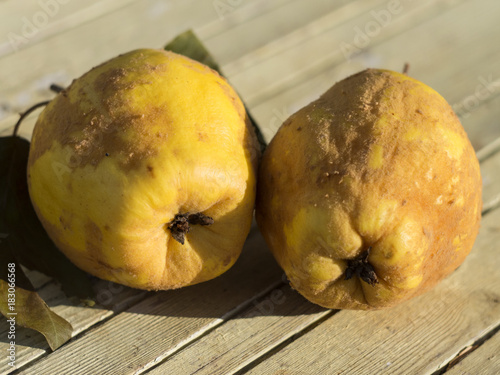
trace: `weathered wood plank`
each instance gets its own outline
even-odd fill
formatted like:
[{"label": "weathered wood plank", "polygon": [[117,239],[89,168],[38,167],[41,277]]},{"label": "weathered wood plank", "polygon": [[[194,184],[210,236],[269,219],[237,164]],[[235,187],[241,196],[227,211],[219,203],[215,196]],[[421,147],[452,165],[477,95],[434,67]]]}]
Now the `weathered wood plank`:
[{"label": "weathered wood plank", "polygon": [[499,206],[500,202],[500,173],[497,172],[500,171],[500,152],[495,153],[481,162],[481,168],[483,183],[483,211],[487,211]]},{"label": "weathered wood plank", "polygon": [[[95,283],[97,305],[89,307],[74,299],[68,299],[62,291],[59,285],[54,282],[50,282],[37,291],[53,311],[69,321],[73,327],[73,337],[77,335],[96,324],[127,308],[145,296],[146,292],[124,287],[116,284],[100,280]],[[38,332],[20,327],[16,327],[16,364],[15,368],[8,365],[9,359],[5,356],[0,356],[0,373],[8,373],[13,370],[19,368],[48,353],[50,349],[44,337]],[[8,327],[6,320],[0,320],[0,337],[7,337]],[[5,342],[0,342],[0,350],[6,352],[9,345]]]},{"label": "weathered wood plank", "polygon": [[479,101],[477,106],[472,107],[470,111],[459,113],[460,120],[470,139],[473,146],[478,152],[478,157],[482,157],[481,155],[488,150],[495,151],[500,149],[500,143],[494,141],[500,138],[500,95],[497,95],[489,100]]},{"label": "weathered wood plank", "polygon": [[232,268],[222,276],[211,281],[190,287],[177,290],[157,293],[118,315],[79,338],[65,345],[20,373],[24,374],[95,374],[99,373],[118,374],[141,372],[170,355],[247,306],[254,299],[266,294],[282,282],[282,273],[265,245],[261,236],[255,231],[247,240],[242,256]]},{"label": "weathered wood plank", "polygon": [[[208,39],[216,37],[234,27],[244,23],[283,6],[290,4],[291,0],[254,0],[249,2],[245,1],[220,2],[219,5],[227,5],[216,8],[218,18],[205,24],[196,26],[196,34],[204,41]],[[245,39],[255,36],[252,35],[247,35]],[[240,48],[239,44],[233,47]],[[241,42],[246,42],[243,39]]]},{"label": "weathered wood plank", "polygon": [[56,34],[62,33],[66,30],[121,8],[135,0],[94,0],[83,2],[64,0],[25,0],[21,2],[15,1],[0,2],[0,57],[15,53],[20,50]]},{"label": "weathered wood plank", "polygon": [[171,357],[148,373],[152,375],[169,374],[192,374],[223,375],[233,373],[264,354],[270,349],[285,341],[308,326],[333,312],[308,302],[287,286],[280,286],[274,290],[262,300],[256,301],[253,305],[237,316]]},{"label": "weathered wood plank", "polygon": [[[223,67],[225,74],[229,77],[239,74],[254,66],[281,54],[290,49],[298,47],[302,45],[307,45],[310,39],[317,38],[322,34],[331,29],[336,28],[344,28],[343,24],[359,17],[367,13],[377,7],[387,3],[385,0],[368,0],[342,1],[336,0],[331,2],[331,7],[325,8],[325,12],[318,18],[307,23],[286,34],[280,35],[275,35],[275,37],[266,39],[266,34],[258,35],[260,33],[251,33],[252,37],[261,40],[261,42],[255,43],[256,49],[241,54],[232,61],[228,61]],[[321,50],[321,54],[317,57],[322,58],[324,54],[328,54],[335,45],[331,43]],[[209,38],[205,41],[210,45],[213,50],[218,51],[218,46]],[[235,43],[235,39],[232,39],[232,34],[223,36],[227,39],[226,43]],[[284,64],[294,63],[286,60],[282,59]],[[219,57],[218,52],[215,56]]]},{"label": "weathered wood plank", "polygon": [[[225,64],[232,62],[251,52],[255,54],[255,50],[265,45],[268,52],[269,50],[268,42],[276,40],[282,41],[283,37],[296,30],[300,29],[324,15],[333,11],[346,3],[346,0],[322,1],[313,4],[309,1],[297,0],[284,2],[279,0],[281,6],[269,7],[263,9],[253,17],[242,22],[234,22],[226,29],[213,36],[206,35],[205,28],[199,29],[199,34],[207,47],[216,58],[227,76],[231,77],[231,69],[234,73],[234,65],[226,72]],[[241,13],[246,14],[249,10],[242,6],[235,10],[234,14]],[[277,48],[272,52],[277,53],[287,47],[282,45],[281,48]],[[371,3],[363,0],[366,9],[366,3]],[[352,16],[345,14],[346,18]]]},{"label": "weathered wood plank", "polygon": [[446,372],[447,375],[464,375],[487,374],[500,374],[500,332],[497,332],[494,336],[489,339],[478,348],[468,355],[456,365]]},{"label": "weathered wood plank", "polygon": [[[409,31],[426,21],[426,33],[435,31],[427,25],[429,19],[438,17],[445,22],[448,14],[453,13],[453,17],[466,16],[452,11],[461,8],[459,3],[465,0],[446,1],[442,0],[427,0],[417,2],[401,1],[398,10],[392,13],[387,9],[388,3],[384,2],[371,11],[367,11],[332,28],[327,29],[300,43],[253,65],[238,74],[228,76],[238,90],[245,98],[248,105],[252,107],[294,86],[298,82],[318,74],[338,64],[345,64],[353,71],[358,71],[360,67],[377,65],[392,56],[396,56],[400,62],[394,70],[401,70],[405,60],[412,57],[400,52],[399,46],[391,40],[408,33],[408,37],[404,41],[405,45],[417,43],[414,37],[422,39],[421,35],[413,36]],[[444,35],[451,28],[458,34],[456,44],[462,43],[462,37],[466,40],[476,39],[482,28],[468,30],[468,35],[454,28],[463,27],[457,19],[454,24],[450,22],[441,24],[440,34]],[[391,56],[379,55],[371,51],[383,41],[392,41]],[[433,35],[433,43],[425,48],[444,48],[439,39]],[[483,22],[493,25],[494,19],[490,12]],[[381,14],[388,14],[387,22],[380,20]],[[413,52],[422,55],[422,51],[406,48]],[[447,35],[445,44],[450,44],[450,39]],[[360,53],[352,54],[346,51],[360,51]],[[386,63],[387,68],[392,67]]]},{"label": "weathered wood plank", "polygon": [[99,18],[93,19],[37,43],[30,44],[16,53],[0,58],[0,108],[4,108],[2,118],[9,114],[22,111],[34,103],[50,98],[53,94],[48,91],[49,83],[57,83],[64,86],[69,84],[73,78],[80,76],[94,66],[121,53],[138,48],[160,48],[178,34],[189,28],[196,27],[218,18],[213,1],[190,0],[174,1],[153,0],[155,1],[132,1],[126,6]]},{"label": "weathered wood plank", "polygon": [[[423,81],[441,93],[452,105],[459,104],[467,97],[474,96],[481,77],[488,80],[490,76],[495,83],[490,86],[493,92],[487,94],[490,100],[500,93],[497,80],[500,76],[500,67],[490,57],[493,52],[478,41],[488,40],[490,33],[499,27],[494,17],[482,17],[481,26],[469,22],[462,24],[456,20],[470,19],[470,14],[485,12],[489,13],[490,0],[483,0],[475,2],[464,2],[450,9],[446,4],[441,4],[447,11],[407,31],[377,44],[372,42],[367,50],[346,62],[337,49],[338,61],[331,61],[328,66],[319,72],[309,75],[289,77],[290,86],[259,105],[250,105],[251,113],[263,129],[264,134],[268,140],[272,137],[283,120],[289,115],[318,97],[337,81],[368,66],[400,70],[405,62],[411,62],[410,75]],[[467,45],[475,43],[484,47],[472,55],[475,62],[465,66],[456,63],[460,58],[456,55],[469,55]],[[434,62],[439,61],[446,69],[427,68],[429,63],[423,60]],[[479,100],[477,104],[468,107],[474,111],[489,100]],[[242,90],[241,83],[231,76],[231,81],[238,90]],[[434,2],[433,13],[440,10],[439,2]],[[421,35],[433,35],[432,44]],[[489,130],[488,136],[494,136],[500,130]],[[271,71],[271,67],[261,65],[266,74]],[[480,142],[477,147],[484,145],[484,137],[479,135]],[[444,75],[448,77],[444,82],[439,75]],[[282,58],[282,65],[288,59]],[[498,47],[490,46],[498,52]],[[480,93],[485,97],[483,88]],[[247,103],[249,98],[243,95]],[[315,57],[321,56],[317,51]],[[328,48],[325,42],[323,49]],[[458,108],[463,115],[463,109]],[[493,7],[500,5],[496,2]],[[454,35],[452,40],[450,34]]]},{"label": "weathered wood plank", "polygon": [[[341,311],[250,370],[248,374],[301,372],[308,374],[346,372],[360,374],[382,373],[387,374],[431,374],[448,363],[463,349],[500,324],[500,258],[496,255],[500,238],[500,209],[495,209],[485,216],[473,250],[461,267],[430,292],[391,309],[373,312]],[[492,166],[482,165],[484,175],[497,173],[498,169],[487,171]],[[494,156],[500,160],[500,153]],[[500,185],[495,191],[500,192]]]},{"label": "weathered wood plank", "polygon": [[[365,58],[372,60],[372,64],[383,65],[398,71],[404,62],[410,63],[410,74],[418,79],[425,79],[430,86],[437,88],[450,103],[457,104],[467,96],[476,94],[477,86],[483,86],[485,81],[491,80],[496,81],[492,88],[498,95],[500,72],[497,62],[500,55],[500,50],[498,45],[487,43],[492,34],[500,33],[500,26],[495,21],[490,12],[497,14],[500,9],[500,3],[490,0],[478,0],[461,2],[441,12],[437,11],[435,17],[418,25],[404,34],[396,35],[389,40],[383,42],[366,51]],[[481,100],[491,97],[490,93],[486,92],[481,96]],[[481,88],[482,92],[487,91]],[[476,21],[481,18],[481,22]]]}]

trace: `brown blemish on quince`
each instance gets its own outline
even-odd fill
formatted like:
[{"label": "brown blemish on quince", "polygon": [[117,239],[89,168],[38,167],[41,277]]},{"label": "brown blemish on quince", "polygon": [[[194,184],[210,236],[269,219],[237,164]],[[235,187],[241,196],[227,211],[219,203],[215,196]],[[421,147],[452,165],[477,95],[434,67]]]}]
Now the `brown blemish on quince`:
[{"label": "brown blemish on quince", "polygon": [[[122,68],[117,68],[104,71],[98,75],[96,79],[85,82],[90,72],[78,80],[78,86],[74,82],[67,90],[67,97],[60,94],[47,106],[38,121],[43,123],[35,127],[34,135],[37,145],[36,150],[30,158],[30,166],[56,142],[63,147],[69,147],[71,159],[67,166],[71,168],[83,167],[87,165],[97,166],[107,155],[112,156],[119,166],[126,171],[139,168],[143,160],[156,156],[156,147],[164,136],[150,137],[151,125],[158,123],[159,119],[165,120],[167,109],[158,107],[146,108],[141,113],[133,112],[129,105],[128,92],[138,85],[144,85],[144,82],[137,81],[131,82],[124,81],[124,76],[139,69],[129,70]],[[96,90],[97,94],[90,98],[87,93]],[[126,133],[133,133],[133,137],[128,136],[125,140]],[[153,69],[150,65],[147,69]]]},{"label": "brown blemish on quince", "polygon": [[148,172],[152,175],[150,176],[154,178],[155,176],[154,169],[151,165],[147,165],[147,167],[146,167],[148,171]]},{"label": "brown blemish on quince", "polygon": [[61,217],[60,215],[59,220],[62,226],[63,230],[67,230],[70,229],[70,225],[68,221],[62,216]]},{"label": "brown blemish on quince", "polygon": [[232,259],[232,257],[231,256],[227,256],[224,260],[223,262],[223,266],[225,267],[229,265],[231,263]]},{"label": "brown blemish on quince", "polygon": [[198,140],[202,142],[207,142],[209,139],[208,135],[207,134],[207,133],[202,132],[198,132]]}]

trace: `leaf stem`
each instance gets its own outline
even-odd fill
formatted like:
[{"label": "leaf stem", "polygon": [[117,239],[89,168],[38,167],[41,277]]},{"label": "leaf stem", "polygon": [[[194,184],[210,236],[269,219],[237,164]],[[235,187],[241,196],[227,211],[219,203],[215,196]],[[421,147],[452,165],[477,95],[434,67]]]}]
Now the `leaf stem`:
[{"label": "leaf stem", "polygon": [[45,101],[34,105],[20,115],[20,117],[16,124],[14,128],[13,135],[13,137],[17,137],[17,133],[20,126],[23,120],[31,113],[35,110],[43,106],[46,106],[51,101]]},{"label": "leaf stem", "polygon": [[[34,105],[24,112],[20,114],[20,117],[14,128],[13,135],[15,137],[17,137],[18,130],[23,120],[31,113],[35,110],[43,106],[45,106],[51,101],[49,100],[47,101],[41,102]],[[56,93],[59,93],[65,90],[63,87],[56,84],[51,84],[50,86],[50,90]]]}]

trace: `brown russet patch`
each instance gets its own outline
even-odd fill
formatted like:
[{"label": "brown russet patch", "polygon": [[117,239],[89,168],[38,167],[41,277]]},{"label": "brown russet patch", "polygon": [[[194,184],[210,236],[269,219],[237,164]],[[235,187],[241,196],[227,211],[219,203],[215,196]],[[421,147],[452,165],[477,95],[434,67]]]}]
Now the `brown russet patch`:
[{"label": "brown russet patch", "polygon": [[229,265],[230,264],[232,260],[232,256],[228,256],[224,259],[223,264],[224,268],[225,267]]},{"label": "brown russet patch", "polygon": [[202,132],[198,132],[198,140],[201,142],[207,142],[209,139],[209,137],[207,133]]},{"label": "brown russet patch", "polygon": [[99,75],[97,79],[94,82],[94,87],[96,91],[101,93],[110,92],[115,92],[118,90],[130,89],[134,87],[134,83],[130,82],[127,82],[123,79],[127,76],[128,70],[124,68],[117,68],[105,71]]},{"label": "brown russet patch", "polygon": [[154,178],[155,176],[154,169],[151,165],[147,165],[147,167],[146,167],[151,176],[152,177]]},{"label": "brown russet patch", "polygon": [[65,219],[62,215],[61,217],[60,215],[59,220],[62,226],[63,230],[67,230],[70,229],[70,225],[66,218]]},{"label": "brown russet patch", "polygon": [[[142,165],[142,160],[155,155],[155,144],[165,138],[168,132],[158,132],[156,137],[149,137],[150,126],[161,121],[167,126],[167,108],[149,107],[139,111],[131,111],[129,91],[142,87],[146,94],[154,82],[150,75],[162,74],[166,69],[166,64],[152,64],[147,61],[149,55],[140,53],[131,58],[134,63],[126,66],[120,65],[109,68],[104,63],[94,68],[72,83],[69,87],[54,98],[41,114],[34,130],[33,138],[37,145],[30,158],[30,166],[56,142],[63,147],[69,147],[68,160],[62,161],[72,168],[83,167],[89,164],[95,166],[106,156],[112,156],[125,171],[136,169]],[[133,131],[134,137],[126,136]],[[130,79],[136,77],[135,81]]]},{"label": "brown russet patch", "polygon": [[[89,164],[95,166],[99,164],[106,156],[112,156],[121,168],[128,170],[139,168],[144,159],[152,157],[156,154],[156,145],[167,135],[158,133],[156,137],[149,137],[151,125],[160,122],[159,118],[164,118],[168,109],[155,107],[145,109],[143,113],[132,112],[128,104],[127,92],[139,83],[120,83],[124,74],[124,69],[114,69],[95,84],[100,91],[97,98],[106,97],[106,100],[91,100],[85,92],[93,90],[87,86],[77,89],[73,86],[68,89],[68,97],[59,94],[47,107],[40,117],[34,131],[37,146],[30,159],[31,164],[52,147],[53,141],[69,148],[71,157],[67,161],[69,168],[83,167]],[[124,90],[108,96],[105,91],[119,88]],[[131,137],[126,137],[128,132],[132,132],[137,136]]]}]

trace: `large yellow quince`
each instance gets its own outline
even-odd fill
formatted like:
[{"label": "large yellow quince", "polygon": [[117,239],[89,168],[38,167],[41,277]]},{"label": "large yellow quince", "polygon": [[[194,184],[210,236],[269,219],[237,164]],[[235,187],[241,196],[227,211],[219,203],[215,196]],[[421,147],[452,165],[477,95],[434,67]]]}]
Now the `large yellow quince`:
[{"label": "large yellow quince", "polygon": [[251,225],[255,197],[258,144],[242,103],[235,92],[225,80],[210,68],[183,56],[160,50],[142,49],[127,53],[104,63],[74,81],[69,88],[57,95],[40,115],[34,130],[28,165],[29,190],[34,207],[44,227],[59,249],[80,268],[101,278],[142,289],[170,289],[197,283],[214,278],[229,269],[238,257]]},{"label": "large yellow quince", "polygon": [[481,180],[478,160],[464,130],[448,103],[436,92],[424,84],[405,75],[385,70],[368,69],[337,83],[319,98],[287,119],[272,140],[263,157],[259,177],[256,216],[260,228],[273,254],[286,273],[293,287],[311,301],[328,308],[371,309],[391,306],[427,291],[459,266],[471,250],[478,231],[481,214]]}]

